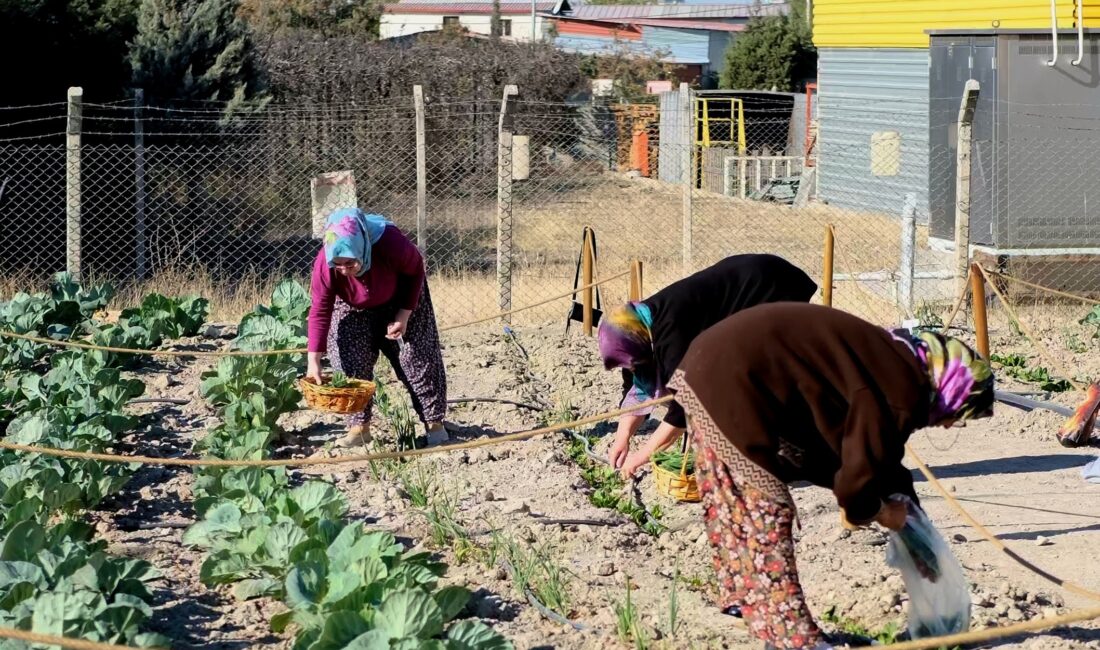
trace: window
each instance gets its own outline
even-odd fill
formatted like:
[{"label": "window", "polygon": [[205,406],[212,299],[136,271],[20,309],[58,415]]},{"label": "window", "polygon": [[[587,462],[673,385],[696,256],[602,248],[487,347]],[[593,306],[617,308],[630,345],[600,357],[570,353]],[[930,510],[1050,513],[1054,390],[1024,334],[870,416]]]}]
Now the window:
[{"label": "window", "polygon": [[443,23],[442,23],[444,27],[458,27],[460,24],[460,20],[458,16],[444,16],[443,19]]},{"label": "window", "polygon": [[501,36],[512,36],[512,19],[503,19],[500,21],[501,27]]}]

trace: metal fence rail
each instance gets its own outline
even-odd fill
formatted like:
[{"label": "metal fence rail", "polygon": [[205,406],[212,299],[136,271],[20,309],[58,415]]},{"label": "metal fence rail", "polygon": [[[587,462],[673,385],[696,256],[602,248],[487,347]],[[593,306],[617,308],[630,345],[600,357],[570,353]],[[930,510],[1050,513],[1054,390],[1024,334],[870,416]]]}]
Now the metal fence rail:
[{"label": "metal fence rail", "polygon": [[[273,105],[261,112],[226,120],[219,107],[169,108],[122,102],[91,105],[73,93],[66,103],[5,111],[0,126],[0,276],[31,281],[66,267],[89,277],[131,282],[198,270],[229,284],[247,275],[274,280],[284,274],[306,275],[317,252],[316,225],[334,205],[351,202],[392,219],[424,251],[441,320],[450,323],[537,301],[572,287],[585,225],[598,232],[596,277],[622,272],[635,258],[644,264],[647,293],[733,253],[770,252],[784,256],[822,281],[824,232],[835,232],[833,304],[876,322],[893,326],[906,319],[932,320],[954,301],[966,260],[976,257],[1009,276],[1072,293],[1100,296],[1100,221],[1087,202],[1097,184],[1086,169],[1016,166],[991,174],[983,161],[1027,148],[1038,159],[1087,157],[1100,128],[1066,139],[1054,114],[1044,137],[1043,107],[1007,107],[1028,113],[1029,130],[1007,141],[969,140],[975,161],[960,174],[958,137],[945,144],[902,140],[887,124],[864,142],[831,135],[829,119],[850,124],[850,116],[816,113],[816,99],[777,93],[727,93],[724,97],[666,92],[655,105],[555,104],[525,100],[522,88],[496,101],[438,98],[416,89],[406,100],[371,105]],[[519,317],[532,322],[564,317],[566,307],[550,305]],[[626,299],[626,282],[600,288],[604,303]],[[957,255],[957,215],[969,215],[964,249],[973,255]]]}]

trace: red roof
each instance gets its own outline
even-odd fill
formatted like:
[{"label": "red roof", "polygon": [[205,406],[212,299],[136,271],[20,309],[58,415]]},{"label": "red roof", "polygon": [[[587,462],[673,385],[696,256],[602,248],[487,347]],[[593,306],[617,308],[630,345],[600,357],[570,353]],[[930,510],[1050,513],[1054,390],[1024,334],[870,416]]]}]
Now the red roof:
[{"label": "red roof", "polygon": [[558,26],[558,34],[572,36],[587,36],[604,37],[614,39],[637,41],[642,39],[641,31],[638,27],[631,25],[616,24],[597,21],[559,21]]}]

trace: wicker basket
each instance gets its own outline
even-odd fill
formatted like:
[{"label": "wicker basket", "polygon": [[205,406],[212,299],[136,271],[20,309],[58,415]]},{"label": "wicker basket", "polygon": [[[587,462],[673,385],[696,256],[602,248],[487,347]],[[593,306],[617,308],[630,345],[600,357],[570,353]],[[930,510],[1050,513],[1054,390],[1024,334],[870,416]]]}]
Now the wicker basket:
[{"label": "wicker basket", "polygon": [[362,411],[366,406],[375,393],[376,387],[375,382],[348,378],[349,385],[345,387],[333,387],[329,385],[319,385],[307,379],[303,378],[299,383],[307,405],[312,409],[344,414]]},{"label": "wicker basket", "polygon": [[680,473],[675,472],[659,467],[656,462],[651,463],[654,473],[658,493],[669,496],[683,502],[699,502],[701,498],[694,472],[687,475],[687,459],[689,447],[685,446],[684,453],[685,461],[681,463]]}]

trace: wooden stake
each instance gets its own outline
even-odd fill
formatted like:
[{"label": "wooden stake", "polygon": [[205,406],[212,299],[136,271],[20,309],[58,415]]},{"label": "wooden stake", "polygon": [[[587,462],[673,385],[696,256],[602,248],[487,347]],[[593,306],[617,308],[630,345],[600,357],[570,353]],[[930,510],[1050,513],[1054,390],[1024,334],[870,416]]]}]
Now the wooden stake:
[{"label": "wooden stake", "polygon": [[984,276],[978,264],[974,262],[971,266],[970,276],[974,323],[976,333],[978,352],[987,362],[990,358],[990,348],[986,308],[985,283]]},{"label": "wooden stake", "polygon": [[630,290],[629,299],[632,301],[638,301],[642,300],[643,292],[643,266],[640,260],[635,259],[631,261]]},{"label": "wooden stake", "polygon": [[585,232],[582,256],[582,282],[585,287],[582,292],[583,316],[582,322],[585,336],[593,336],[593,297],[594,289],[591,285],[594,281],[594,248],[592,238],[592,230],[586,227]]},{"label": "wooden stake", "polygon": [[823,304],[832,307],[833,274],[834,266],[834,231],[831,224],[827,224],[825,230],[824,254],[823,267]]}]

